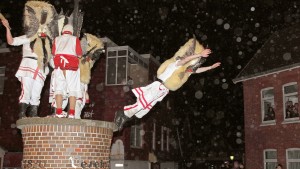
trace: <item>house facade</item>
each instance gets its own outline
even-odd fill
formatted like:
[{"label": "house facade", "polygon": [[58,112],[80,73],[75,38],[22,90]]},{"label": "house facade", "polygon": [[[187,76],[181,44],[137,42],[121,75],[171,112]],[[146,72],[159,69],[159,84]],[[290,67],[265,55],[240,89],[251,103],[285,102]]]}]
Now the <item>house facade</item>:
[{"label": "house facade", "polygon": [[[134,103],[136,100],[130,89],[140,86],[144,86],[154,81],[156,77],[156,71],[161,64],[150,54],[140,54],[128,46],[119,46],[108,38],[101,38],[106,46],[106,53],[102,55],[92,69],[92,76],[88,91],[89,93],[91,102],[83,110],[81,118],[106,121],[113,121],[116,110],[122,110],[123,106]],[[134,118],[128,124],[122,131],[114,133],[111,150],[111,169],[116,168],[120,169],[125,168],[135,169],[146,168],[153,168],[157,169],[162,168],[177,168],[177,164],[174,161],[177,154],[175,148],[178,146],[173,138],[172,124],[169,122],[172,115],[172,93],[162,102],[157,104],[151,112],[142,119]],[[22,156],[22,138],[20,133],[15,124],[18,118],[18,96],[20,92],[20,85],[17,79],[14,75],[18,68],[21,58],[21,50],[14,47],[12,48],[4,48],[0,50],[0,98],[1,102],[0,106],[1,110],[0,117],[0,145],[7,150],[4,159],[4,168],[16,168],[22,163],[11,159],[20,159]],[[48,103],[50,78],[48,77],[45,83],[41,98],[41,102],[38,113],[41,118],[50,115],[50,104]]]},{"label": "house facade", "polygon": [[300,168],[300,121],[299,117],[300,69],[300,24],[296,25],[278,32],[275,32],[254,56],[240,73],[233,81],[236,83],[243,82],[244,103],[245,137],[245,154],[246,168],[251,169],[255,169],[259,168],[266,169],[274,169],[278,163],[287,169],[296,169]]}]

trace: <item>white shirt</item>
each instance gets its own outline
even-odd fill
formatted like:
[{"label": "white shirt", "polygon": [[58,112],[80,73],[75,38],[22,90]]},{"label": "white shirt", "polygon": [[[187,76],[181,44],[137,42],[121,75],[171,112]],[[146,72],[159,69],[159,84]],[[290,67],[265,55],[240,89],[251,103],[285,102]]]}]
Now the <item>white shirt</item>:
[{"label": "white shirt", "polygon": [[31,57],[38,58],[38,56],[34,53],[30,46],[30,39],[25,36],[27,35],[22,35],[24,36],[21,36],[13,38],[13,43],[10,45],[17,46],[23,45],[22,51],[23,50],[22,55],[23,53],[23,58],[21,62],[18,70],[15,76],[21,81],[22,80],[21,77],[28,77],[38,81],[39,82],[43,85],[47,75],[49,71],[48,67],[46,67],[46,71],[44,73],[44,71],[39,69],[38,66],[37,60],[29,58],[25,58],[27,57]]},{"label": "white shirt", "polygon": [[167,66],[165,70],[162,74],[158,76],[158,79],[162,80],[164,82],[170,77],[171,77],[174,72],[180,67],[182,66],[177,66],[177,63],[181,60],[177,60],[177,61],[172,63]]},{"label": "white shirt", "polygon": [[13,43],[10,45],[17,46],[23,45],[23,49],[22,47],[23,53],[23,57],[33,57],[37,58],[37,55],[34,53],[33,52],[30,46],[30,39],[25,36],[27,35],[22,35],[24,36],[21,36],[13,38]]},{"label": "white shirt", "polygon": [[55,41],[55,55],[60,54],[72,55],[77,56],[76,51],[76,37],[68,34],[63,34],[63,35],[56,38]]}]

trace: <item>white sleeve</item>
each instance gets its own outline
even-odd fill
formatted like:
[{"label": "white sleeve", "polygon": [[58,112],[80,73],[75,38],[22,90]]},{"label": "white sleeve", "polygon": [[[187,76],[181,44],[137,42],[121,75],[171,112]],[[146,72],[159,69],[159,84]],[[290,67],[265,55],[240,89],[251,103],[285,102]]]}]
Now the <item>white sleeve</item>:
[{"label": "white sleeve", "polygon": [[14,37],[13,39],[13,43],[11,45],[15,46],[19,46],[25,44],[30,43],[30,39],[25,36],[27,35],[22,35],[24,36]]}]

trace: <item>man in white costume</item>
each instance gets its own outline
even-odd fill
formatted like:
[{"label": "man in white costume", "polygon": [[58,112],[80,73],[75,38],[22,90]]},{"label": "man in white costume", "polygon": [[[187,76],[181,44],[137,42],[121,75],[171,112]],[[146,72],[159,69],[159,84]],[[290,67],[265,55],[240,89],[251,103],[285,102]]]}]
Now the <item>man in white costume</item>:
[{"label": "man in white costume", "polygon": [[54,91],[56,106],[57,106],[56,111],[56,117],[64,117],[62,110],[63,96],[68,93],[69,98],[69,102],[70,108],[68,118],[74,118],[75,114],[75,110],[76,98],[82,98],[82,92],[80,86],[80,76],[79,63],[79,59],[82,55],[82,51],[79,39],[75,36],[73,36],[73,27],[70,25],[65,25],[63,29],[63,34],[55,39],[53,45],[52,52],[54,56],[54,63],[55,67],[54,72]]},{"label": "man in white costume", "polygon": [[[124,107],[124,111],[120,111],[116,112],[115,122],[120,131],[123,127],[124,123],[130,119],[134,114],[137,118],[141,118],[149,112],[154,105],[158,102],[162,101],[165,96],[169,93],[169,88],[165,87],[164,82],[169,78],[170,78],[175,71],[182,66],[194,59],[202,57],[208,57],[211,52],[211,49],[206,49],[200,54],[196,55],[188,56],[183,59],[180,59],[168,65],[164,72],[158,76],[158,80],[144,87],[139,87],[131,90],[137,98],[137,102],[135,104],[126,106]],[[195,73],[201,73],[215,68],[221,65],[219,62],[211,66],[205,67],[201,67],[196,70]]]},{"label": "man in white costume", "polygon": [[28,107],[30,107],[29,114],[32,118],[37,116],[37,110],[40,103],[40,97],[42,89],[44,85],[44,82],[49,71],[47,66],[45,70],[38,68],[38,58],[37,54],[33,52],[33,50],[30,46],[30,39],[25,35],[17,37],[12,37],[10,29],[9,23],[6,19],[2,19],[2,23],[6,28],[6,36],[8,45],[18,46],[23,45],[22,51],[23,57],[21,63],[17,72],[15,76],[16,76],[21,83],[22,90],[19,99],[19,109],[20,107],[19,118],[26,117],[26,112]]}]

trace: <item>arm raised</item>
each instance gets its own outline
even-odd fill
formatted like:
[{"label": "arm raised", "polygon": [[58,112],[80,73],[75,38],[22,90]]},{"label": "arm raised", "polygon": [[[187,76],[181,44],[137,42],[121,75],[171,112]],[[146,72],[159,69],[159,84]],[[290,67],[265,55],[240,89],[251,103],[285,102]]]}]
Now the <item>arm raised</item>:
[{"label": "arm raised", "polygon": [[6,19],[2,19],[2,21],[1,19],[2,23],[6,28],[6,35],[7,43],[10,45],[12,45],[13,41],[13,38],[11,34],[9,23]]},{"label": "arm raised", "polygon": [[214,69],[220,66],[222,64],[219,62],[216,63],[210,66],[206,67],[201,67],[197,69],[195,73],[200,73],[205,72],[209,70]]},{"label": "arm raised", "polygon": [[201,57],[208,57],[209,55],[210,53],[211,55],[211,51],[210,49],[206,49],[202,51],[201,54],[194,55],[188,56],[185,58],[179,61],[176,66],[181,66],[185,64],[194,59]]}]

